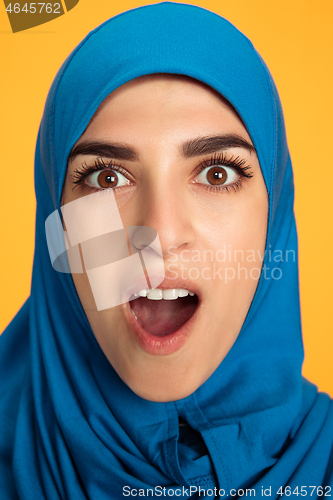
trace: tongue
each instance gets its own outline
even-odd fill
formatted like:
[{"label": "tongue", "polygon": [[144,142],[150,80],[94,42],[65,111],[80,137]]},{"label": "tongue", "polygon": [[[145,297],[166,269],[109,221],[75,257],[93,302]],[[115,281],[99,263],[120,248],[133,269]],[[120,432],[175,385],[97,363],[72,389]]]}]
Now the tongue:
[{"label": "tongue", "polygon": [[149,333],[155,336],[160,337],[165,336],[172,333],[181,327],[193,314],[197,306],[197,296],[180,298],[173,300],[151,300],[143,297],[131,301],[131,307],[141,327]]}]

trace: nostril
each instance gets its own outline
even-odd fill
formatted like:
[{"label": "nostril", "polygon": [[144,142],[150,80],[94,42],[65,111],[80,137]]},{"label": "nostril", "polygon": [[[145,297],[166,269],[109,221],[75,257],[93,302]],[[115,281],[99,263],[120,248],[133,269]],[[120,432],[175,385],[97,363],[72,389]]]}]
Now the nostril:
[{"label": "nostril", "polygon": [[143,226],[128,226],[127,229],[130,243],[134,250],[144,250],[147,246],[151,245],[157,236],[157,231],[151,227]]},{"label": "nostril", "polygon": [[133,238],[132,242],[134,246],[137,250],[142,250],[147,247],[147,245],[141,237],[135,235],[134,240]]}]

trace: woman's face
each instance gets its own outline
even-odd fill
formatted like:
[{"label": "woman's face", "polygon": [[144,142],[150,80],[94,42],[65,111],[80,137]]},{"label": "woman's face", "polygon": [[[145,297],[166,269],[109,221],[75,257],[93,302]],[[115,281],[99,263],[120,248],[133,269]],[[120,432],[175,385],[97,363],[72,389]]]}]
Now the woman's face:
[{"label": "woman's face", "polygon": [[[62,205],[103,189],[113,189],[123,226],[149,226],[157,231],[162,248],[166,278],[150,298],[143,297],[109,309],[97,311],[87,274],[72,274],[76,289],[97,341],[117,373],[134,392],[146,399],[156,401],[170,401],[186,397],[202,385],[224,359],[239,334],[256,290],[264,253],[268,212],[268,197],[257,156],[248,133],[236,112],[220,95],[205,85],[186,77],[155,75],[136,79],[117,89],[104,101],[74,148],[75,154],[70,157],[63,193]],[[192,295],[166,300],[179,295],[179,288]],[[96,165],[102,172],[93,174]],[[155,294],[164,298],[152,301]]]}]

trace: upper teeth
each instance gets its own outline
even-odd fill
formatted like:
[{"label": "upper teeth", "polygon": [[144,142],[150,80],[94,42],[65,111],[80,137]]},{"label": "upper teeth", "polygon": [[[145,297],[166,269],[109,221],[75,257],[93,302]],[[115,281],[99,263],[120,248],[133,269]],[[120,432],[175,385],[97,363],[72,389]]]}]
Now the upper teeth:
[{"label": "upper teeth", "polygon": [[174,300],[180,297],[184,297],[188,295],[192,296],[196,295],[194,293],[189,291],[185,289],[161,289],[158,288],[154,289],[143,289],[133,295],[136,297],[145,297],[152,300]]}]

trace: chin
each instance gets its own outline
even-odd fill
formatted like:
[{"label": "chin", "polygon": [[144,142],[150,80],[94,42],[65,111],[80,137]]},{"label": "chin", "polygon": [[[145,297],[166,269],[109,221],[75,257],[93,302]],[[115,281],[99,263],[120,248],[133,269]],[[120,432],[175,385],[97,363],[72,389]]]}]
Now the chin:
[{"label": "chin", "polygon": [[156,402],[168,402],[180,400],[189,396],[197,390],[209,377],[211,373],[205,375],[191,372],[193,371],[188,369],[187,377],[183,376],[184,367],[177,372],[172,363],[169,368],[160,369],[153,373],[153,370],[143,373],[138,373],[138,371],[134,371],[121,376],[124,382],[129,386],[132,391],[140,397],[146,400]]}]

